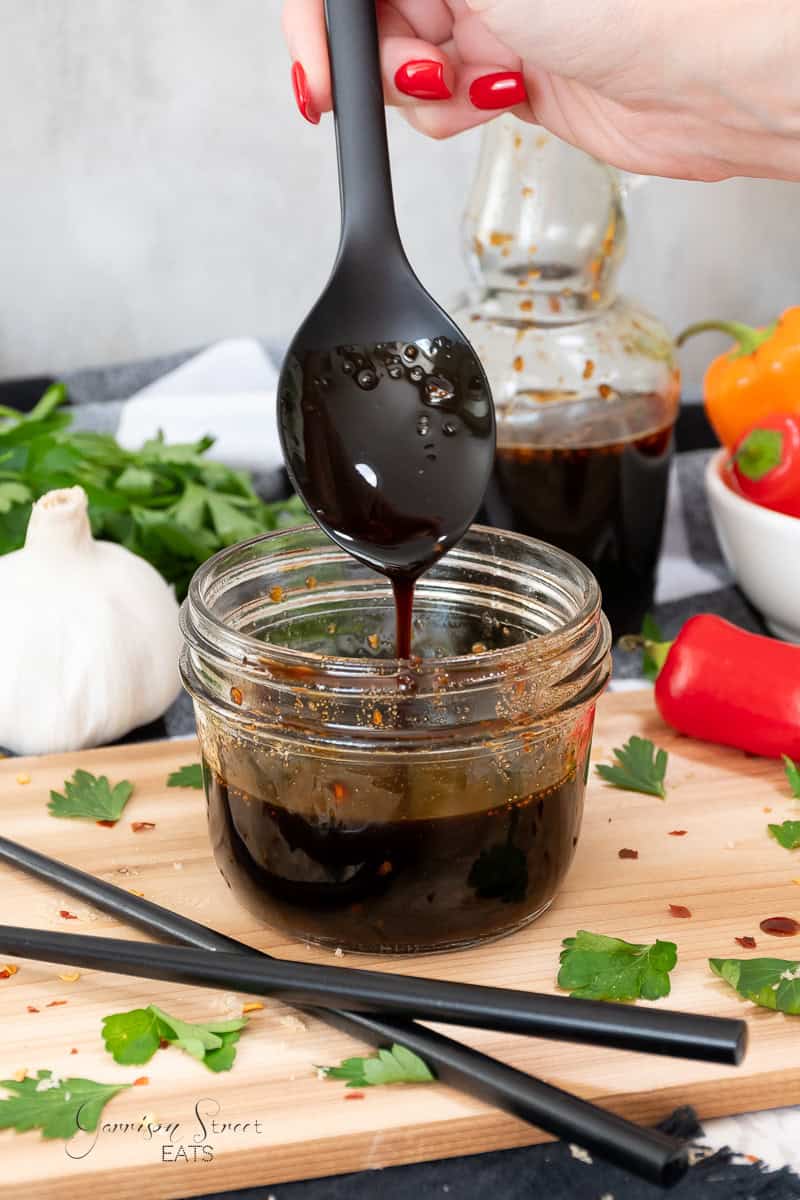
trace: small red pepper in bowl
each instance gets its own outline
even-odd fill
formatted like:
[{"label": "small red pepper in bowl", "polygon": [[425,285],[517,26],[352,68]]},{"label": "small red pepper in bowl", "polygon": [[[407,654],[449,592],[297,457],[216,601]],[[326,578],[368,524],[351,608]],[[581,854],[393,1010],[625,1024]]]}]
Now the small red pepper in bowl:
[{"label": "small red pepper in bowl", "polygon": [[800,517],[800,417],[793,414],[777,414],[760,421],[740,439],[731,458],[730,467],[738,491],[746,498],[759,505],[792,516]]},{"label": "small red pepper in bowl", "polygon": [[690,617],[673,643],[645,643],[649,654],[660,668],[655,685],[655,703],[663,719],[677,731],[700,740],[735,747],[756,755],[775,758],[785,755],[800,760],[800,647],[742,630],[716,615],[706,614]]}]

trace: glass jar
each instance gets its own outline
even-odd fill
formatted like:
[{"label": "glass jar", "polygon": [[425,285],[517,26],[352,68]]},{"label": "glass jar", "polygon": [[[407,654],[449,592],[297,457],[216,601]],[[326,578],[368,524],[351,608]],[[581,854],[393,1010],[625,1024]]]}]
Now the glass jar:
[{"label": "glass jar", "polygon": [[656,319],[616,293],[616,280],[625,252],[626,224],[618,172],[537,128],[506,115],[486,126],[478,169],[464,221],[465,250],[477,286],[452,311],[483,362],[492,389],[497,415],[498,445],[495,473],[486,499],[485,518],[491,524],[543,538],[579,557],[597,576],[615,635],[638,630],[653,595],[665,513],[673,428],[679,405],[680,381],[671,337]]},{"label": "glass jar", "polygon": [[388,582],[333,545],[315,526],[262,536],[221,552],[197,571],[182,611],[184,684],[194,700],[205,771],[210,836],[218,866],[239,900],[264,921],[302,940],[356,951],[409,953],[468,945],[519,928],[549,907],[572,860],[581,820],[595,703],[610,674],[609,633],[592,575],[570,556],[523,536],[476,527],[417,584],[413,660],[393,661],[394,607]]}]

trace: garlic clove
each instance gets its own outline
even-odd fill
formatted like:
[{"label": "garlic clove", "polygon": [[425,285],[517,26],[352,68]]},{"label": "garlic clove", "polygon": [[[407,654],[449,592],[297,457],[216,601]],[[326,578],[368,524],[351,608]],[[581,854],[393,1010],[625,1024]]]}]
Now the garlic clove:
[{"label": "garlic clove", "polygon": [[33,507],[24,548],[0,558],[0,661],[4,662],[0,697],[0,744],[17,753],[32,754],[74,750],[110,742],[162,715],[180,691],[178,660],[182,642],[178,624],[179,608],[171,588],[150,564],[117,544],[93,540],[88,517],[88,501],[82,487],[48,492]]}]

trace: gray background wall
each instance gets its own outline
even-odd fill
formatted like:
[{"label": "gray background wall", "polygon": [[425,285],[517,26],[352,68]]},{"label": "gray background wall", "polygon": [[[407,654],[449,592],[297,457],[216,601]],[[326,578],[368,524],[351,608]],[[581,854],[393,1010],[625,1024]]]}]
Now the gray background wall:
[{"label": "gray background wall", "polygon": [[[293,104],[276,0],[0,0],[0,377],[133,358],[192,346],[236,333],[288,337],[324,281],[335,249],[337,216],[334,148],[329,121],[314,130],[299,118]],[[716,186],[652,180],[631,196],[631,245],[624,283],[676,330],[690,319],[715,313],[760,322],[800,296],[799,185],[739,180]],[[475,134],[446,143],[430,143],[393,118],[391,134],[400,219],[410,254],[425,282],[445,304],[466,280],[459,245],[459,221],[478,146]],[[708,341],[686,353],[687,391],[697,390],[702,362],[715,347]]]}]

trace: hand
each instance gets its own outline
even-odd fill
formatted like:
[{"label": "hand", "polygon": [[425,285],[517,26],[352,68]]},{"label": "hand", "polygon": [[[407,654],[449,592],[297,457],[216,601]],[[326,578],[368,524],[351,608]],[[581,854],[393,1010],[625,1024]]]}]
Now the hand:
[{"label": "hand", "polygon": [[[443,138],[479,124],[508,109],[603,160],[632,172],[714,181],[738,174],[800,180],[800,73],[794,68],[800,49],[800,5],[791,0],[377,0],[386,103],[401,106],[412,125],[432,137]],[[284,27],[294,62],[293,77],[300,110],[313,122],[332,106],[323,0],[285,0]]]}]

